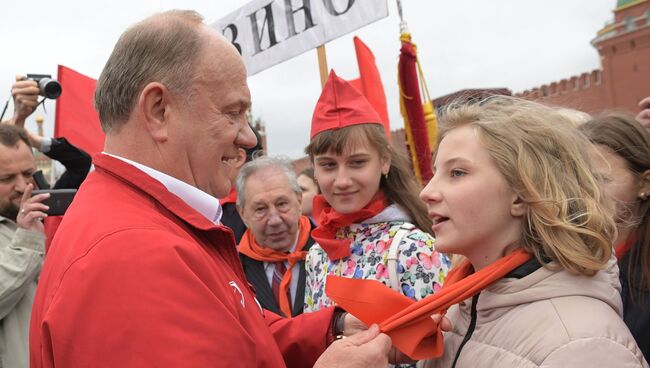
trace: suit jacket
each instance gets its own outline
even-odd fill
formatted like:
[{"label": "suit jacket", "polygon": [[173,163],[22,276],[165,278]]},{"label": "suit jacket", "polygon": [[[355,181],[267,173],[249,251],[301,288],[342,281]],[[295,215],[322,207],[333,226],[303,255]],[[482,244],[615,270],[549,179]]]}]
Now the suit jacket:
[{"label": "suit jacket", "polygon": [[[245,275],[248,281],[255,289],[257,299],[263,308],[277,314],[284,316],[274,296],[264,268],[264,262],[253,259],[240,253],[239,255],[244,269]],[[295,267],[299,267],[299,275],[294,304],[292,308],[292,316],[296,316],[303,313],[304,306],[305,286],[306,279],[305,262],[301,260]],[[304,249],[306,252],[314,244],[314,240],[310,236]],[[316,227],[312,221],[310,232]]]},{"label": "suit jacket", "polygon": [[85,179],[90,169],[92,162],[91,158],[89,154],[71,144],[64,138],[52,138],[52,144],[49,151],[44,154],[52,159],[60,162],[66,169],[66,170],[60,178],[55,184],[53,189],[61,189],[66,188],[77,189]]},{"label": "suit jacket", "polygon": [[247,228],[240,216],[236,208],[236,203],[227,203],[222,205],[223,215],[222,213],[221,221],[223,225],[231,229],[235,237],[236,244],[239,244]]}]

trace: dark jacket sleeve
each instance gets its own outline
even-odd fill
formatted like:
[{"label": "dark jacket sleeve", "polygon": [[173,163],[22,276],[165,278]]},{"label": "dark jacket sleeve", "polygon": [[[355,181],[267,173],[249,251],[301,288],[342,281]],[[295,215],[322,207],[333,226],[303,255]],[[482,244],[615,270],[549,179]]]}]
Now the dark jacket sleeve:
[{"label": "dark jacket sleeve", "polygon": [[230,228],[233,232],[237,244],[240,242],[247,228],[240,216],[238,212],[234,203],[227,203],[222,206],[223,212],[222,216],[221,221],[225,226]]},{"label": "dark jacket sleeve", "polygon": [[86,177],[90,169],[92,161],[89,154],[71,144],[64,138],[52,138],[52,144],[49,152],[45,153],[48,157],[59,162],[67,169],[59,180],[54,184],[53,189],[62,189],[64,188],[77,189]]}]

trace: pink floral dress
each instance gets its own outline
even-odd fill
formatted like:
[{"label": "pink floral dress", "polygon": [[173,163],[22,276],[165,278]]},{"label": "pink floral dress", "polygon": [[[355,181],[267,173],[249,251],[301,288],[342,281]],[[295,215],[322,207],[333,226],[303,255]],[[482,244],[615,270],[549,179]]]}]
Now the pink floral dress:
[{"label": "pink floral dress", "polygon": [[[305,303],[304,312],[312,312],[334,304],[325,293],[326,275],[334,275],[354,278],[378,280],[390,287],[389,274],[387,269],[389,248],[394,237],[405,221],[401,220],[374,222],[384,217],[380,214],[371,219],[367,220],[360,224],[353,224],[338,231],[336,237],[340,239],[347,238],[351,240],[351,256],[333,261],[329,259],[322,247],[316,243],[310,249],[305,261],[306,277]],[[403,237],[398,247],[397,273],[402,294],[414,300],[419,300],[440,290],[451,265],[449,258],[443,254],[436,251],[434,247],[435,239],[430,235],[416,228]]]}]

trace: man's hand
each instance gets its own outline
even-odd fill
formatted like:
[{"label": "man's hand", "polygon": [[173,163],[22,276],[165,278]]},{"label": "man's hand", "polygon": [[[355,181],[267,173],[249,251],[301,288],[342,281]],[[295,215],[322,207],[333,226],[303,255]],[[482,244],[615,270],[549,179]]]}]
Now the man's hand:
[{"label": "man's hand", "polygon": [[650,132],[650,96],[645,98],[639,103],[640,110],[641,109],[640,113],[636,116],[636,120],[640,123]]},{"label": "man's hand", "polygon": [[34,111],[38,104],[39,88],[37,83],[32,80],[28,80],[22,75],[16,76],[16,81],[13,85],[11,90],[14,102],[14,115],[12,119],[13,124],[17,125],[24,128],[25,120]]},{"label": "man's hand", "polygon": [[334,342],[330,346],[320,357],[313,368],[327,368],[331,367],[352,368],[386,367],[388,363],[387,355],[391,347],[391,340],[387,335],[380,333],[379,329],[377,325],[373,325],[368,329],[347,338],[341,339]]},{"label": "man's hand", "polygon": [[[344,336],[351,336],[367,329],[367,326],[361,321],[352,315],[347,313],[344,318]],[[388,357],[389,363],[394,364],[413,364],[417,362],[414,361],[394,347],[392,347],[389,352]],[[442,331],[445,332],[452,330],[452,324],[448,318],[439,314],[435,314],[431,316],[436,324],[441,324]]]},{"label": "man's hand", "polygon": [[50,209],[47,205],[40,203],[51,195],[49,193],[39,194],[33,197],[32,198],[32,193],[34,186],[30,182],[27,186],[23,194],[20,205],[20,209],[16,220],[18,227],[24,229],[44,233],[44,226],[41,220],[47,217],[47,215],[44,211]]}]

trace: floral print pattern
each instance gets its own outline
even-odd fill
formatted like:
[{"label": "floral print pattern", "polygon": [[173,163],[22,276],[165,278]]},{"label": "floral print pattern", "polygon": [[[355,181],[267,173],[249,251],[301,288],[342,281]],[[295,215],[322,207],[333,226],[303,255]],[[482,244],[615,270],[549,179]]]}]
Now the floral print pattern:
[{"label": "floral print pattern", "polygon": [[[402,220],[369,224],[353,224],[338,231],[336,237],[340,239],[351,239],[351,256],[332,261],[320,245],[314,244],[311,248],[305,261],[305,266],[307,274],[305,296],[305,312],[312,312],[332,305],[333,303],[324,292],[327,275],[335,275],[353,278],[378,280],[390,287],[389,274],[387,269],[389,248],[397,232],[404,223]],[[435,241],[432,236],[416,228],[408,233],[402,240],[398,247],[397,272],[402,294],[414,300],[420,300],[440,289],[452,264],[446,255],[436,252],[434,246]]]}]

